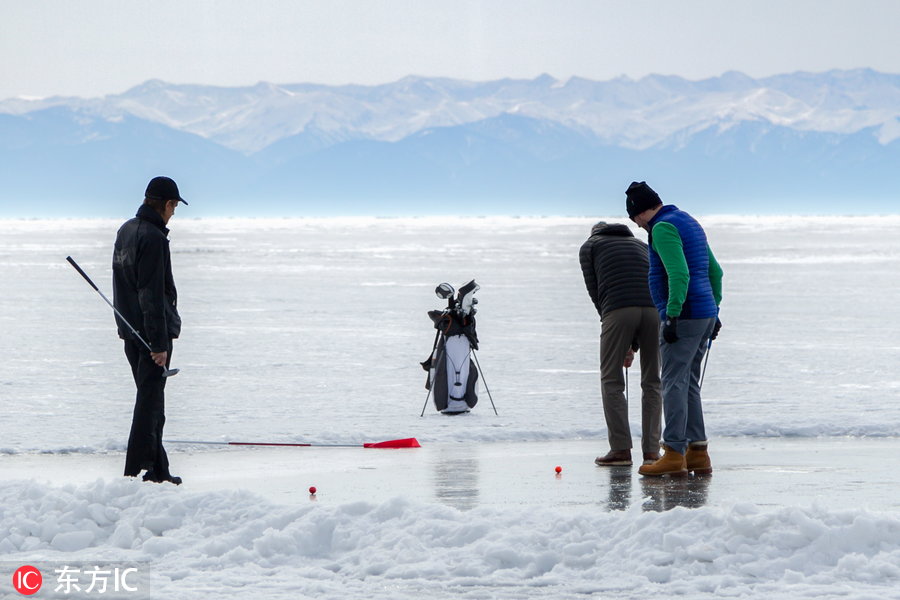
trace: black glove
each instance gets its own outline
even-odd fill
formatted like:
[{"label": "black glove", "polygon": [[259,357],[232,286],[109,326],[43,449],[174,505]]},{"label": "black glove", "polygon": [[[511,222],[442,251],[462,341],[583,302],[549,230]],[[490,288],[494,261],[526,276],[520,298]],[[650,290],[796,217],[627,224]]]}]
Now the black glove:
[{"label": "black glove", "polygon": [[677,317],[667,317],[663,329],[663,337],[666,343],[674,343],[678,341],[677,330]]},{"label": "black glove", "polygon": [[722,324],[718,317],[717,316],[716,321],[713,330],[710,337],[710,340],[715,340],[717,337],[722,326]]}]

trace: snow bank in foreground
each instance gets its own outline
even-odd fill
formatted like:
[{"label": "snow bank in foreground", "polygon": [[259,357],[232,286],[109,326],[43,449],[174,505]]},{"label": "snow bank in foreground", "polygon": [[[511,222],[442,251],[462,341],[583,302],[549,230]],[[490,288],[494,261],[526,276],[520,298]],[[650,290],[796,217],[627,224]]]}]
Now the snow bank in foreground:
[{"label": "snow bank in foreground", "polygon": [[890,596],[900,585],[900,519],[860,510],[836,512],[823,507],[763,510],[751,505],[644,513],[638,506],[626,512],[480,508],[465,513],[440,505],[414,504],[398,498],[379,504],[359,502],[329,507],[324,500],[296,506],[278,506],[248,492],[201,493],[119,479],[59,488],[33,482],[11,482],[0,485],[0,560],[4,564],[82,562],[101,565],[126,561],[139,565],[141,597],[192,598],[248,597],[285,598],[458,598],[595,597],[641,598],[664,592],[700,597],[764,597],[769,598]]}]

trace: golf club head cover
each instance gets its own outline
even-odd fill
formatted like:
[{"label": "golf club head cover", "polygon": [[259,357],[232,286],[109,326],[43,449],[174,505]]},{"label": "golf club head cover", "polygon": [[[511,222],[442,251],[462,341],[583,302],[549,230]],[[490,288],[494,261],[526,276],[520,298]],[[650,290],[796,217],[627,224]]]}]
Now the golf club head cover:
[{"label": "golf club head cover", "polygon": [[474,305],[477,301],[474,297],[474,294],[481,288],[473,279],[462,286],[459,290],[457,298],[457,302],[464,314],[468,315],[472,313]]}]

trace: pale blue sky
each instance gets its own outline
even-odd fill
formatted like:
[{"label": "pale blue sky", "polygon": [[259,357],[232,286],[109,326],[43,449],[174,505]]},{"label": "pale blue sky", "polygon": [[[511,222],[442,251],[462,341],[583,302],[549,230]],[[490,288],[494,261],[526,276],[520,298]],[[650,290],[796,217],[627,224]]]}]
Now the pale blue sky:
[{"label": "pale blue sky", "polygon": [[484,80],[506,77],[531,78],[544,72],[561,79],[574,75],[601,80],[626,75],[635,79],[654,72],[701,80],[734,69],[755,77],[779,73],[863,67],[900,74],[900,45],[896,39],[900,18],[900,0],[657,0],[318,0],[35,0],[0,2],[0,97],[60,95],[94,96],[120,92],[149,79],[230,86],[254,84],[259,81],[374,84],[396,80],[410,74]]}]

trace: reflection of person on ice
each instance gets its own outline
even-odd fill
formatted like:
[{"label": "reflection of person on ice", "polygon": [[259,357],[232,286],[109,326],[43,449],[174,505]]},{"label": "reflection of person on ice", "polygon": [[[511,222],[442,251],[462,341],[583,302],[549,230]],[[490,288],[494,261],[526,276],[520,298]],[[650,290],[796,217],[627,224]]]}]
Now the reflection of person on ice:
[{"label": "reflection of person on ice", "polygon": [[580,247],[579,258],[587,290],[601,318],[601,393],[610,449],[607,454],[596,458],[597,466],[630,466],[632,443],[623,369],[630,367],[634,359],[634,352],[639,350],[641,367],[642,463],[654,463],[659,457],[661,410],[658,340],[659,318],[651,297],[648,282],[649,259],[647,245],[635,237],[627,225],[599,222],[592,228],[590,238]]}]

